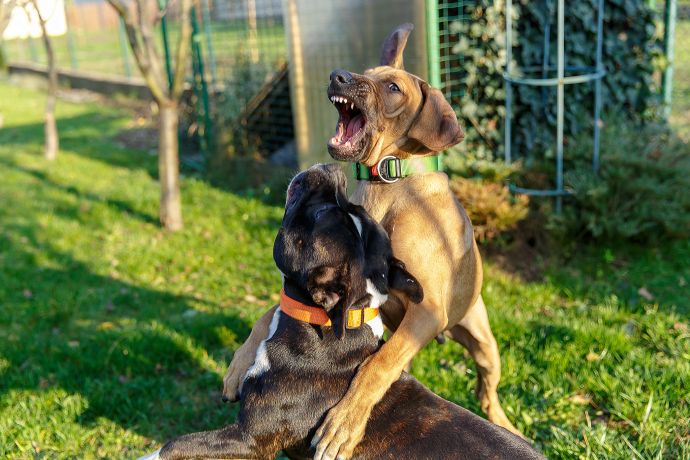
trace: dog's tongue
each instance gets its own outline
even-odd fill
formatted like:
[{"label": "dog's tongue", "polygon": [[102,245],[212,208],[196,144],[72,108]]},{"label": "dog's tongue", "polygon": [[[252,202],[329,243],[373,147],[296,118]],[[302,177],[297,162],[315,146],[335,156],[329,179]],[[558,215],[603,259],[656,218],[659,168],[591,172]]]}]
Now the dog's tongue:
[{"label": "dog's tongue", "polygon": [[364,120],[362,115],[357,115],[348,123],[346,133],[346,138],[350,138],[362,128],[364,124]]}]

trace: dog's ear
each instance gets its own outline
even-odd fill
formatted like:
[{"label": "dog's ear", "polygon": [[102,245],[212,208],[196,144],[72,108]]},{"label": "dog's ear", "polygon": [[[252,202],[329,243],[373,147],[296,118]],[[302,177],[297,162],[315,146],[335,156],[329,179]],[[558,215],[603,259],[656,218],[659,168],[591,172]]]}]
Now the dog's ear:
[{"label": "dog's ear", "polygon": [[389,263],[389,273],[388,275],[390,288],[404,292],[413,303],[420,303],[424,297],[423,288],[415,277],[407,271],[403,262],[393,257]]},{"label": "dog's ear", "polygon": [[323,266],[310,271],[308,281],[307,288],[314,302],[323,307],[327,312],[331,310],[342,300],[344,300],[348,291],[348,277],[344,276],[342,272],[333,267]]},{"label": "dog's ear", "polygon": [[[347,318],[347,313],[351,288],[350,284],[351,278],[349,274],[349,268],[346,264],[344,267],[340,268],[325,266],[320,267],[312,271],[309,276],[307,288],[314,302],[323,307],[331,321],[334,332],[337,338],[341,339],[344,335]],[[340,305],[341,309],[340,314],[335,307]]]},{"label": "dog's ear", "polygon": [[424,150],[434,152],[442,151],[464,140],[464,133],[459,124],[456,113],[445,98],[440,90],[432,87],[426,82],[420,81],[420,87],[423,97],[423,106],[409,129],[407,137],[421,144]]},{"label": "dog's ear", "polygon": [[410,34],[414,27],[412,23],[406,23],[399,26],[388,36],[384,42],[381,54],[380,65],[388,66],[399,69],[403,69],[403,52]]}]

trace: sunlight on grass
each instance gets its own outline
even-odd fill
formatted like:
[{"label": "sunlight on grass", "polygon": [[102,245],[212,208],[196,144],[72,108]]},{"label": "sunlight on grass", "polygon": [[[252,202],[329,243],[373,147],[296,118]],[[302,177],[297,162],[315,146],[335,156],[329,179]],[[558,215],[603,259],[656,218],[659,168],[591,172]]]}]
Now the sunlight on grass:
[{"label": "sunlight on grass", "polygon": [[[132,114],[98,104],[57,104],[63,147],[55,164],[46,165],[41,156],[41,94],[0,83],[0,108],[6,123],[0,131],[0,359],[0,458],[132,458],[183,432],[216,428],[233,421],[237,407],[220,403],[221,378],[235,348],[247,337],[253,321],[275,302],[281,280],[272,260],[272,245],[283,209],[212,187],[203,178],[188,176],[181,182],[186,229],[174,235],[161,230],[157,223],[156,158],[144,152],[122,148],[115,140]],[[558,266],[549,268],[543,281],[525,283],[487,261],[484,294],[502,355],[503,375],[499,391],[508,416],[551,458],[631,458],[637,452],[644,457],[684,458],[690,449],[690,336],[689,325],[690,242],[678,241],[651,248],[622,245],[586,248]],[[414,360],[413,373],[442,396],[480,413],[474,393],[476,370],[460,345],[433,343]],[[651,300],[639,294],[641,286],[654,296]]]}]

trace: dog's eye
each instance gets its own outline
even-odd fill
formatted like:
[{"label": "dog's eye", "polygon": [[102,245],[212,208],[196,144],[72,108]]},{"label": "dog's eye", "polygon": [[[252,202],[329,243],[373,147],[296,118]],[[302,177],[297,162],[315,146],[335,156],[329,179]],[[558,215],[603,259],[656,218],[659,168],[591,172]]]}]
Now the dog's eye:
[{"label": "dog's eye", "polygon": [[388,89],[393,92],[400,92],[400,90],[398,86],[394,83],[390,83],[388,86]]}]

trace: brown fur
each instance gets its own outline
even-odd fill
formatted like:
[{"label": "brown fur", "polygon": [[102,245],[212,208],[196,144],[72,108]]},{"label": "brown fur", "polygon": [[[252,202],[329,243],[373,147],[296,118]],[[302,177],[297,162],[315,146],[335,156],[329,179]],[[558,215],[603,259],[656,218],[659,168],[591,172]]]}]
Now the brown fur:
[{"label": "brown fur", "polygon": [[[381,349],[361,366],[345,397],[331,409],[316,434],[318,445],[316,459],[349,458],[363,435],[371,410],[421,348],[440,333],[444,332],[469,350],[478,367],[477,393],[483,410],[491,421],[519,434],[506,416],[498,400],[497,387],[500,376],[500,359],[481,295],[482,264],[468,216],[449,188],[447,175],[440,173],[420,173],[391,184],[360,181],[351,200],[361,205],[385,228],[391,238],[394,256],[402,260],[424,289],[425,297],[420,304],[413,303],[404,295],[394,292],[383,308],[384,323],[394,333]],[[430,87],[426,82],[402,69],[402,53],[412,25],[400,26],[386,41],[382,54],[382,65],[368,70],[363,75],[349,74],[357,85],[352,95],[365,116],[374,112],[376,116],[367,116],[366,134],[363,142],[366,147],[354,157],[331,149],[331,155],[340,160],[359,161],[374,167],[386,154],[402,158],[430,154],[444,149],[462,140],[463,135],[454,112],[439,90]],[[224,395],[234,398],[240,386],[240,380],[253,361],[257,345],[267,334],[272,311],[256,323],[248,340],[236,353],[224,381]],[[399,92],[387,91],[392,81],[400,88]]]}]

